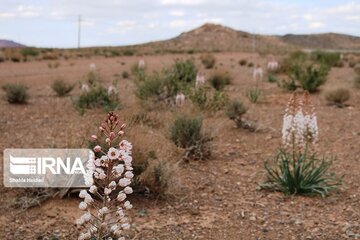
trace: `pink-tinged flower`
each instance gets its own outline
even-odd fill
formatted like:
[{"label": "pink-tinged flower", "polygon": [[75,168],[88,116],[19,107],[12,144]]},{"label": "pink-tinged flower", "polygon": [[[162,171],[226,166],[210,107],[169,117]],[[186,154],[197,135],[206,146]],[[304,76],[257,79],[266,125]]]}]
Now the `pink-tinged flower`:
[{"label": "pink-tinged flower", "polygon": [[124,169],[124,165],[123,164],[119,164],[115,167],[113,168],[115,168],[115,172],[120,175],[121,174],[123,173]]},{"label": "pink-tinged flower", "polygon": [[105,188],[104,191],[105,196],[106,195],[110,195],[112,191],[110,188]]},{"label": "pink-tinged flower", "polygon": [[114,190],[115,189],[117,184],[115,183],[117,182],[114,181],[110,182],[108,186],[109,186],[110,189]]},{"label": "pink-tinged flower", "polygon": [[79,207],[79,209],[84,210],[86,210],[88,206],[85,202],[80,202]]},{"label": "pink-tinged flower", "polygon": [[107,144],[110,144],[111,141],[110,138],[106,138],[105,141]]},{"label": "pink-tinged flower", "polygon": [[102,133],[103,132],[106,130],[101,126],[100,125],[99,129]]},{"label": "pink-tinged flower", "polygon": [[112,225],[114,226],[111,226],[110,230],[113,232],[117,231],[119,228],[120,227],[116,224]]},{"label": "pink-tinged flower", "polygon": [[91,138],[92,141],[96,141],[98,139],[96,135],[92,135]]},{"label": "pink-tinged flower", "polygon": [[128,178],[121,178],[119,181],[119,186],[124,187],[128,186],[131,182]]},{"label": "pink-tinged flower", "polygon": [[111,160],[114,160],[119,158],[120,154],[118,150],[116,148],[112,147],[111,147],[108,152],[107,155]]},{"label": "pink-tinged flower", "polygon": [[129,201],[126,201],[124,204],[125,209],[131,209],[133,207]]},{"label": "pink-tinged flower", "polygon": [[119,144],[119,146],[121,150],[130,151],[132,148],[132,144],[126,140],[122,140]]},{"label": "pink-tinged flower", "polygon": [[126,198],[126,194],[121,192],[120,192],[117,197],[117,200],[121,202],[125,200]]},{"label": "pink-tinged flower", "polygon": [[89,212],[85,213],[85,214],[81,216],[81,219],[85,222],[86,222],[90,221],[92,216],[91,216],[90,212]]},{"label": "pink-tinged flower", "polygon": [[130,165],[132,161],[132,156],[131,156],[127,154],[123,156],[122,159],[126,165]]},{"label": "pink-tinged flower", "polygon": [[116,214],[120,217],[118,218],[124,218],[125,216],[125,215],[124,211],[120,208],[119,208],[116,213],[118,213]]},{"label": "pink-tinged flower", "polygon": [[128,171],[126,172],[125,173],[125,177],[129,179],[132,179],[134,177],[134,173],[133,175],[132,171]]},{"label": "pink-tinged flower", "polygon": [[107,213],[109,210],[107,207],[102,207],[104,208],[99,209],[99,211],[98,211],[101,216]]},{"label": "pink-tinged flower", "polygon": [[130,224],[126,223],[122,224],[121,227],[125,230],[131,229],[130,228]]},{"label": "pink-tinged flower", "polygon": [[103,155],[100,159],[100,162],[101,166],[106,167],[108,166],[109,158],[108,157],[104,155],[104,157]]},{"label": "pink-tinged flower", "polygon": [[110,132],[109,136],[111,140],[115,138],[116,136],[117,135],[113,132]]},{"label": "pink-tinged flower", "polygon": [[125,195],[126,194],[132,194],[133,193],[133,189],[130,187],[128,186],[124,188]]},{"label": "pink-tinged flower", "polygon": [[104,173],[100,173],[99,175],[99,179],[102,180],[104,180],[106,178],[106,174]]},{"label": "pink-tinged flower", "polygon": [[89,190],[89,192],[95,194],[97,191],[97,187],[94,185],[92,185]]},{"label": "pink-tinged flower", "polygon": [[91,196],[90,194],[89,194],[85,196],[84,201],[85,203],[89,204],[93,202],[94,201]]},{"label": "pink-tinged flower", "polygon": [[88,194],[89,195],[86,190],[81,190],[79,194],[80,199],[81,198],[85,198]]},{"label": "pink-tinged flower", "polygon": [[98,145],[94,147],[94,152],[100,152],[102,150],[101,146]]},{"label": "pink-tinged flower", "polygon": [[76,219],[75,224],[80,226],[84,224],[84,221],[82,217],[78,219]]},{"label": "pink-tinged flower", "polygon": [[124,135],[124,131],[120,130],[118,133],[119,136],[123,136]]}]

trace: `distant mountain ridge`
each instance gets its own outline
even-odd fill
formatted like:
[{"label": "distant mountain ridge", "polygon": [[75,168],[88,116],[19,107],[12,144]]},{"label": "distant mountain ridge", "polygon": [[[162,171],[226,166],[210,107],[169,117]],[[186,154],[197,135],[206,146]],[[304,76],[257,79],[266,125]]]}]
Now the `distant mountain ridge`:
[{"label": "distant mountain ridge", "polygon": [[314,49],[359,50],[360,50],[360,37],[343,34],[331,33],[302,35],[292,34],[288,34],[283,36],[269,35],[253,34],[246,32],[233,29],[232,28],[216,24],[207,23],[195,29],[185,32],[174,38],[167,40],[150,43],[148,44],[154,47],[168,49],[189,50],[212,51],[238,51],[256,49],[257,51],[273,49],[285,50],[292,49],[301,49],[305,48]]},{"label": "distant mountain ridge", "polygon": [[4,40],[0,39],[0,48],[21,48],[26,47],[25,45],[9,40]]}]

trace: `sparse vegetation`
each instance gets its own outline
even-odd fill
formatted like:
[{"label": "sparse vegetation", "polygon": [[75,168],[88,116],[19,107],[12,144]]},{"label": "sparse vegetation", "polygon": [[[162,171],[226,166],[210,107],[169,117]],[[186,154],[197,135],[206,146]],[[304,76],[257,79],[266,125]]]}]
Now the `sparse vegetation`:
[{"label": "sparse vegetation", "polygon": [[255,88],[248,90],[246,94],[248,98],[250,101],[250,102],[254,103],[258,103],[261,97],[262,93],[262,91],[258,88]]},{"label": "sparse vegetation", "polygon": [[203,133],[202,126],[202,118],[195,118],[180,116],[174,122],[170,129],[170,138],[175,144],[177,146],[185,149],[184,159],[203,160],[208,159],[211,154],[210,142],[213,140],[205,133]]},{"label": "sparse vegetation", "polygon": [[51,86],[52,88],[58,96],[62,97],[67,95],[73,90],[75,86],[74,84],[70,84],[66,82],[61,78],[58,78],[53,82]]},{"label": "sparse vegetation", "polygon": [[318,91],[318,89],[321,85],[325,83],[327,74],[327,69],[326,69],[322,66],[319,67],[307,66],[307,68],[299,73],[299,80],[300,84],[303,89],[308,91],[311,93]]},{"label": "sparse vegetation", "polygon": [[330,68],[338,65],[340,60],[340,54],[335,52],[327,52],[319,51],[315,51],[311,53],[311,59],[318,63],[322,65],[324,65]]},{"label": "sparse vegetation", "polygon": [[23,104],[27,102],[28,98],[29,97],[27,92],[28,88],[24,85],[20,84],[5,84],[7,85],[3,85],[2,88],[5,92],[6,94],[6,100],[11,104]]},{"label": "sparse vegetation", "polygon": [[121,77],[125,79],[129,78],[130,74],[126,71],[123,71],[121,76],[123,76]]},{"label": "sparse vegetation", "polygon": [[242,66],[246,66],[247,62],[247,60],[246,59],[243,59],[239,60],[239,65]]},{"label": "sparse vegetation", "polygon": [[269,74],[268,77],[268,82],[272,83],[277,82],[278,82],[278,80],[276,76],[272,74]]},{"label": "sparse vegetation", "polygon": [[334,175],[327,174],[332,162],[324,159],[320,159],[314,154],[309,155],[308,151],[296,153],[289,153],[284,150],[280,150],[276,156],[273,163],[267,162],[265,163],[265,167],[267,175],[267,182],[261,185],[262,188],[274,191],[280,191],[288,195],[296,194],[305,195],[320,195],[324,197],[329,194],[333,190],[335,190],[339,187],[340,183],[339,179],[335,178]]},{"label": "sparse vegetation", "polygon": [[243,122],[242,117],[246,112],[247,110],[245,106],[238,100],[234,100],[230,102],[229,102],[225,110],[226,115],[232,120],[235,122],[238,128],[242,128],[243,126]]},{"label": "sparse vegetation", "polygon": [[204,54],[200,57],[202,64],[206,67],[204,68],[209,69],[213,68],[216,62],[216,60],[215,56],[209,53],[205,54]]},{"label": "sparse vegetation", "polygon": [[109,96],[107,90],[107,89],[100,85],[96,86],[91,87],[89,91],[87,92],[82,93],[78,98],[74,99],[74,103],[77,109],[81,112],[82,112],[86,109],[97,108],[102,108],[106,110],[107,111],[109,111],[117,109],[121,106],[119,101],[118,96],[114,95]]},{"label": "sparse vegetation", "polygon": [[219,91],[223,90],[225,86],[230,84],[231,78],[230,74],[228,72],[220,71],[216,71],[209,77],[209,81],[212,87]]},{"label": "sparse vegetation", "polygon": [[334,105],[341,108],[345,106],[345,102],[349,100],[350,98],[350,94],[349,90],[343,88],[340,88],[326,92],[325,97],[325,98],[330,105]]}]

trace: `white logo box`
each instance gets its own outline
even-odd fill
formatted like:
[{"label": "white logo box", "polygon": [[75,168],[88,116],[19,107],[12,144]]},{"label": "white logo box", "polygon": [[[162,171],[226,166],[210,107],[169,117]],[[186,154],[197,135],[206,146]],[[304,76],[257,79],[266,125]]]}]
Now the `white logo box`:
[{"label": "white logo box", "polygon": [[84,176],[86,163],[92,154],[92,151],[88,149],[5,149],[3,163],[3,182],[6,187],[53,187],[58,188],[81,187],[85,187]]}]

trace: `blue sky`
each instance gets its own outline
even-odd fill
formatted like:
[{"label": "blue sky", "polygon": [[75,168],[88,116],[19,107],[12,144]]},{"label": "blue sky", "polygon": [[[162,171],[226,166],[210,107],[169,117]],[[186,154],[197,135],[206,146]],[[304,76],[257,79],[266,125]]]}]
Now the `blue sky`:
[{"label": "blue sky", "polygon": [[133,44],[170,38],[208,22],[223,24],[236,29],[255,33],[268,34],[307,33],[336,32],[360,36],[360,0],[353,1],[339,0],[276,0],[270,1],[258,0],[137,0],[46,0],[0,0],[0,39],[11,39],[30,46],[45,47],[77,47],[77,16],[82,15],[82,46],[121,45]]}]

